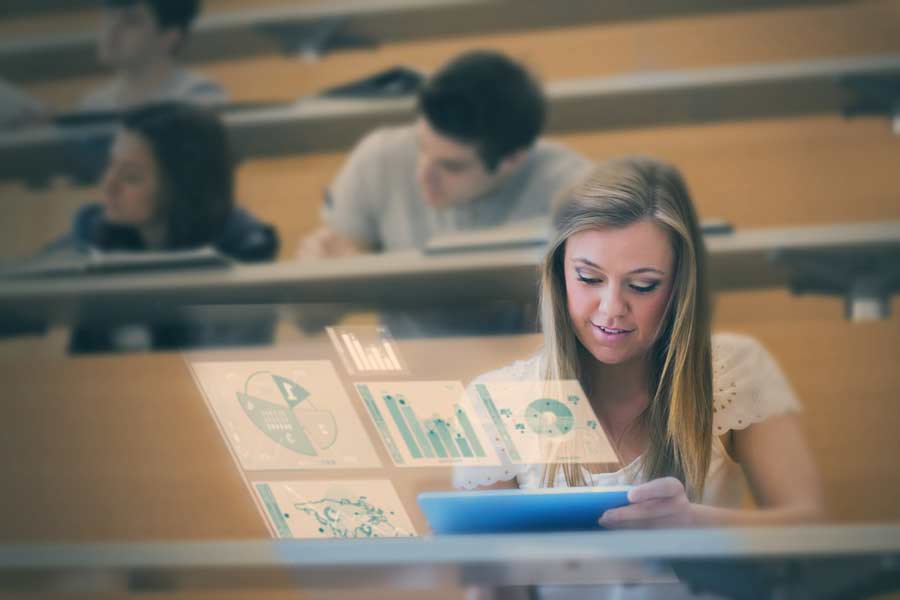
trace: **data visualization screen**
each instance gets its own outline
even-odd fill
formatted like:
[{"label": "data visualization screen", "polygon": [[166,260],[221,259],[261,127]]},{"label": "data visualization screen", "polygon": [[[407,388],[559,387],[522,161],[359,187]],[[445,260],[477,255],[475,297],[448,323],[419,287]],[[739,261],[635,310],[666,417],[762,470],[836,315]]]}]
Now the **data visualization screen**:
[{"label": "data visualization screen", "polygon": [[373,382],[359,383],[355,386],[394,464],[398,466],[434,466],[451,464],[490,465],[499,464],[493,449],[488,443],[480,422],[473,417],[474,412],[460,382],[434,381],[415,382]]},{"label": "data visualization screen", "polygon": [[523,381],[495,382],[475,383],[474,390],[479,406],[479,413],[487,422],[497,449],[511,464],[528,464],[558,462],[593,463],[617,463],[618,459],[603,429],[577,381]]},{"label": "data visualization screen", "polygon": [[192,365],[196,376],[209,401],[209,405],[242,467],[247,470],[264,469],[352,468],[379,467],[381,463],[331,363],[327,361],[254,361],[250,362],[199,362]]},{"label": "data visualization screen", "polygon": [[345,326],[343,327],[327,327],[326,331],[333,344],[349,375],[394,374],[402,374],[408,371],[388,329],[383,326]]},{"label": "data visualization screen", "polygon": [[387,480],[364,480],[310,481],[254,482],[253,488],[263,506],[270,525],[278,538],[353,538],[408,537],[417,535],[391,482]]}]

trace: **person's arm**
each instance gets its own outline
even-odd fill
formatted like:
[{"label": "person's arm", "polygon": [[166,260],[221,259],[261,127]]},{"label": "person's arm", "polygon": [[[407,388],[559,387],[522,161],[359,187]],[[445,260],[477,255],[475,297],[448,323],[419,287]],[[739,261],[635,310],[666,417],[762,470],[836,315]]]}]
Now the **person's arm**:
[{"label": "person's arm", "polygon": [[367,244],[352,238],[337,231],[328,225],[323,225],[302,239],[298,247],[296,255],[298,260],[344,257],[364,253],[371,252],[372,248]]},{"label": "person's arm", "polygon": [[332,258],[377,251],[379,244],[379,233],[377,225],[378,207],[386,194],[381,183],[385,176],[383,162],[385,150],[384,133],[377,131],[368,135],[353,150],[338,174],[325,192],[321,211],[322,223],[319,227],[300,241],[296,254],[298,259]]},{"label": "person's arm", "polygon": [[610,528],[631,528],[693,526],[769,525],[804,523],[824,520],[826,514],[823,492],[810,452],[802,434],[798,418],[795,414],[782,414],[733,432],[735,458],[743,466],[759,509],[728,509],[690,503],[681,482],[671,477],[657,479],[634,487],[628,492],[631,505],[605,512],[599,523]]}]

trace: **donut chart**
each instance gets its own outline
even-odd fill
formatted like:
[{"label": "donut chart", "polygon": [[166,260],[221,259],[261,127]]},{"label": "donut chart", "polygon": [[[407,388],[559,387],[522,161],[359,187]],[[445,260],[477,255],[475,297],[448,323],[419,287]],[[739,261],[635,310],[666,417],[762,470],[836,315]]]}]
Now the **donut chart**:
[{"label": "donut chart", "polygon": [[530,403],[525,410],[526,423],[535,433],[554,437],[566,435],[574,428],[575,418],[569,407],[557,400],[549,398],[540,398]]}]

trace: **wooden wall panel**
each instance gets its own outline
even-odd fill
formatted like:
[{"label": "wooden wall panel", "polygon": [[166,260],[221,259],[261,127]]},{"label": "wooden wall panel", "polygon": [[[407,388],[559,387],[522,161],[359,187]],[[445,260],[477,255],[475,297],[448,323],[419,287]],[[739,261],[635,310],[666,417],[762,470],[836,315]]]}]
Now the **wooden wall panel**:
[{"label": "wooden wall panel", "polygon": [[65,182],[60,183],[43,190],[35,191],[16,184],[0,183],[0,205],[2,205],[3,217],[0,223],[0,260],[28,256],[62,234],[69,228],[72,217],[82,204],[98,200],[97,190],[90,188],[74,187]]},{"label": "wooden wall panel", "polygon": [[682,170],[702,217],[726,219],[739,228],[771,227],[894,219],[900,219],[900,177],[895,176],[900,160],[900,138],[891,132],[889,120],[882,118],[846,119],[836,116],[779,119],[569,135],[560,139],[595,160],[630,154],[645,154],[670,161]]},{"label": "wooden wall panel", "polygon": [[[386,45],[373,50],[341,51],[314,62],[279,55],[263,56],[203,64],[203,70],[224,84],[235,101],[291,100],[401,63],[430,71],[459,53],[474,48],[491,48],[504,51],[528,64],[546,80],[613,75],[630,72],[720,66],[900,52],[900,0],[860,0],[843,4],[695,16],[673,19],[584,26],[491,35],[467,36]],[[30,84],[29,91],[61,109],[72,105],[83,92],[103,80],[95,77]]]},{"label": "wooden wall panel", "polygon": [[[892,302],[892,315],[888,320],[865,323],[851,323],[843,319],[843,305],[836,299],[813,297],[793,297],[782,291],[722,294],[717,297],[715,330],[747,333],[762,341],[779,362],[803,404],[802,420],[822,477],[831,518],[837,521],[900,521],[900,471],[896,467],[900,456],[900,407],[900,369],[900,297]],[[860,494],[859,489],[877,489],[877,493]]]},{"label": "wooden wall panel", "polygon": [[237,195],[240,203],[248,207],[262,219],[277,225],[282,243],[280,253],[280,259],[291,259],[295,254],[298,241],[303,235],[318,226],[320,219],[319,214],[324,191],[339,169],[345,157],[343,153],[309,155],[273,160],[250,161],[241,167],[238,173]]},{"label": "wooden wall panel", "polygon": [[[891,133],[888,121],[882,118],[844,119],[835,115],[788,120],[769,120],[608,132],[591,132],[561,136],[556,138],[597,161],[628,154],[646,154],[667,160],[681,167],[703,217],[725,219],[740,228],[771,227],[900,219],[900,178],[893,175],[900,161],[900,139]],[[342,165],[344,154],[334,153],[249,161],[238,168],[238,201],[279,228],[282,239],[281,259],[291,257],[300,237],[318,224],[322,193]],[[65,230],[72,213],[82,202],[99,198],[98,190],[60,185],[48,191],[33,191],[10,184],[0,186],[0,196],[8,211],[0,238],[0,257],[28,254]]]}]

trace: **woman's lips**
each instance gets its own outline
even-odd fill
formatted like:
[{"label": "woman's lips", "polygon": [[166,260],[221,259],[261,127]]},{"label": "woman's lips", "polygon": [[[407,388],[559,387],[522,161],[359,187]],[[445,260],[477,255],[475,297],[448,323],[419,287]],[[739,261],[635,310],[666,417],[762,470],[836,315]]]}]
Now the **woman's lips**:
[{"label": "woman's lips", "polygon": [[633,329],[629,329],[609,327],[596,324],[592,322],[591,324],[596,334],[604,341],[618,341],[625,338],[635,330]]}]

